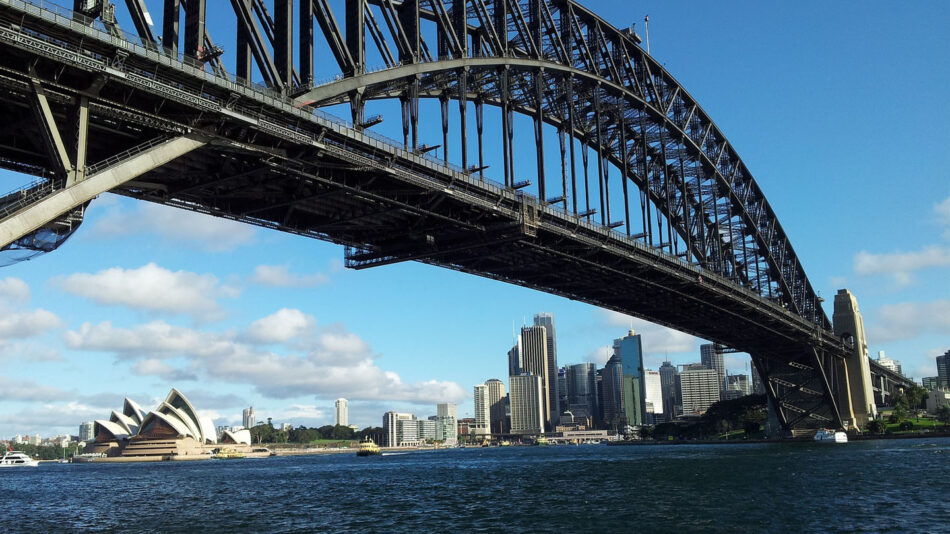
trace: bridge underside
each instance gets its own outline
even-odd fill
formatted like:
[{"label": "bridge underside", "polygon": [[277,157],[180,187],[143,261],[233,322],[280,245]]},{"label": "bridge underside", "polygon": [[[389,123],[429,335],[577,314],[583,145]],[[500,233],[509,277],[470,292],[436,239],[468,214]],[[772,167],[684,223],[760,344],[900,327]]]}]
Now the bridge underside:
[{"label": "bridge underside", "polygon": [[[54,190],[70,189],[85,176],[123,162],[123,154],[138,154],[161,141],[199,133],[202,139],[167,162],[116,185],[112,192],[142,200],[180,207],[344,245],[347,267],[361,269],[404,261],[417,261],[520,285],[643,318],[750,353],[786,430],[840,425],[833,385],[842,349],[833,336],[777,304],[725,278],[641,242],[527,196],[425,158],[346,126],[314,116],[267,96],[188,73],[186,65],[157,63],[39,20],[30,36],[11,37],[11,28],[31,21],[0,5],[0,91],[0,111],[7,124],[0,132],[0,166],[41,177]],[[0,224],[16,218],[22,207],[9,198],[0,200]],[[40,44],[65,43],[84,53],[44,53]],[[93,163],[86,168],[67,168],[68,155]],[[51,213],[54,222],[73,212]]]}]

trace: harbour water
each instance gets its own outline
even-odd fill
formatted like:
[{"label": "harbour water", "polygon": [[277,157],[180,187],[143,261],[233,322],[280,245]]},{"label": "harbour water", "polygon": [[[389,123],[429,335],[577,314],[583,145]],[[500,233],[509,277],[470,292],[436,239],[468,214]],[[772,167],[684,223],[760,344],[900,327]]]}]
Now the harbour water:
[{"label": "harbour water", "polygon": [[42,464],[39,468],[8,469],[0,472],[0,532],[116,531],[121,532],[503,532],[672,532],[950,532],[950,438],[935,439],[852,442],[844,445],[801,443],[721,445],[577,446],[482,448],[414,452],[361,458],[348,454],[239,460],[137,464]]}]

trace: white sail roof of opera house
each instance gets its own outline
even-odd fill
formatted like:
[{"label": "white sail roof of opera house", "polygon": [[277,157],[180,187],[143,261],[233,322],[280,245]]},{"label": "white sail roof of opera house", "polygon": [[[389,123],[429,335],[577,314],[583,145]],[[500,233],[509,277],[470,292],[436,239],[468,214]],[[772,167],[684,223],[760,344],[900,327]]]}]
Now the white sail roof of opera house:
[{"label": "white sail roof of opera house", "polygon": [[224,430],[221,440],[222,443],[244,444],[251,445],[251,435],[249,429],[242,429],[236,431]]},{"label": "white sail roof of opera house", "polygon": [[[154,436],[166,438],[173,434],[182,437],[191,437],[202,443],[218,443],[214,422],[209,417],[200,417],[197,411],[188,399],[176,389],[172,388],[165,400],[154,410],[147,413],[134,401],[128,398],[124,399],[122,412],[113,411],[109,420],[97,420],[94,434],[98,441],[107,440],[122,440],[134,437],[142,439]],[[248,431],[246,438],[235,442],[250,444],[250,435]]]}]

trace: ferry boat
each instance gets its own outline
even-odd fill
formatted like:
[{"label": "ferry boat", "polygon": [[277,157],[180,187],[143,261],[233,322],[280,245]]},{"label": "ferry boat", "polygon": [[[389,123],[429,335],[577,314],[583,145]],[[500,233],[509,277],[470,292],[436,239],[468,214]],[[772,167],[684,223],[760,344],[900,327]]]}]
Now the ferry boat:
[{"label": "ferry boat", "polygon": [[38,461],[31,458],[23,452],[9,450],[11,451],[6,452],[2,458],[0,458],[0,467],[38,467]]},{"label": "ferry boat", "polygon": [[819,442],[848,443],[847,433],[841,431],[837,431],[830,429],[821,429],[814,435],[814,441]]},{"label": "ferry boat", "polygon": [[365,438],[367,439],[359,444],[359,448],[357,452],[357,456],[365,456],[380,455],[381,451],[380,447],[376,444],[369,438]]},{"label": "ferry boat", "polygon": [[217,453],[213,454],[211,458],[218,459],[238,459],[245,458],[245,454],[231,448],[222,448],[217,451]]}]

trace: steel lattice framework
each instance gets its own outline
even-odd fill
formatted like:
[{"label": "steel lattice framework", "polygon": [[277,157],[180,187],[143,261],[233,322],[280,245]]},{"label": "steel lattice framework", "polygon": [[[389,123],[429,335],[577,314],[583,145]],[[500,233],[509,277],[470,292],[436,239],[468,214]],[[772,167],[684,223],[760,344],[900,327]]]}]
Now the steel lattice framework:
[{"label": "steel lattice framework", "polygon": [[[163,0],[162,38],[155,37],[144,0],[125,0],[136,35],[120,30],[113,5],[104,0],[77,0],[73,10],[15,0],[0,0],[0,109],[10,121],[0,136],[0,166],[40,177],[35,185],[0,199],[0,246],[28,250],[59,242],[79,223],[85,203],[105,190],[342,244],[349,267],[364,268],[412,259],[542,290],[648,319],[750,353],[786,430],[840,425],[836,374],[847,349],[837,339],[799,260],[761,189],[721,132],[693,98],[640,45],[635,33],[614,28],[575,2],[528,0],[347,0],[340,28],[328,0],[275,0],[229,0],[237,30],[232,53],[214,43],[205,24],[206,0]],[[421,141],[420,99],[439,101],[443,158],[435,158]],[[403,137],[402,144],[370,133],[382,117],[365,115],[377,101],[398,101]],[[517,179],[525,151],[515,151],[517,117],[533,124],[535,177]],[[313,83],[315,42],[330,51],[337,68],[328,82]],[[320,111],[320,107],[348,104],[351,124]],[[485,132],[485,104],[500,115],[500,131]],[[484,170],[500,149],[500,182],[491,182]],[[546,155],[544,138],[555,134],[560,153]],[[450,130],[462,140],[450,159]],[[473,121],[477,153],[468,151]],[[561,173],[549,172],[558,158]]]}]

